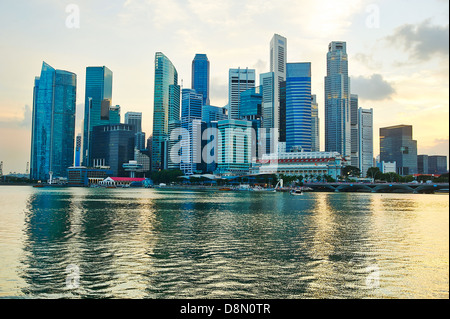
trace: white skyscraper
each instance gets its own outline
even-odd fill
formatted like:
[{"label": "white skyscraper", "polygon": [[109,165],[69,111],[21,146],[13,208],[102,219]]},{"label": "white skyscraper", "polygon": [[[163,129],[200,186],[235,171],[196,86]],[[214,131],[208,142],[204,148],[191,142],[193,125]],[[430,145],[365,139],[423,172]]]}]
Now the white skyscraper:
[{"label": "white skyscraper", "polygon": [[255,69],[243,69],[240,68],[236,69],[229,69],[229,109],[228,113],[229,119],[239,119],[240,96],[241,92],[242,92],[255,87]]},{"label": "white skyscraper", "polygon": [[275,34],[272,39],[270,43],[270,72],[274,72],[274,96],[275,98],[274,103],[273,122],[274,127],[279,128],[280,124],[280,101],[279,97],[280,91],[280,83],[286,81],[286,72],[287,50],[287,40],[285,37]]},{"label": "white skyscraper", "polygon": [[359,153],[359,168],[363,177],[365,176],[369,168],[373,166],[373,109],[368,109],[358,108],[358,131]]}]

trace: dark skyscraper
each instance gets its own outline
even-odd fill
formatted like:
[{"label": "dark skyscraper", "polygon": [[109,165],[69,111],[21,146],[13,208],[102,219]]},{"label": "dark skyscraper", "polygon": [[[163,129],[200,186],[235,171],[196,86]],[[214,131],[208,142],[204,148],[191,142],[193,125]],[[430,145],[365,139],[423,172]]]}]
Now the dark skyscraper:
[{"label": "dark skyscraper", "polygon": [[129,162],[129,160],[134,160],[134,139],[135,135],[133,126],[125,124],[115,124],[111,125],[95,126],[92,132],[92,161],[94,167],[101,166],[109,166],[114,173],[114,176],[124,177],[128,175],[123,168],[122,165]]},{"label": "dark skyscraper", "polygon": [[192,63],[192,87],[198,94],[202,94],[203,100],[203,105],[210,105],[209,91],[210,85],[210,64],[206,54],[196,54],[194,59]]},{"label": "dark skyscraper", "polygon": [[396,162],[396,169],[398,174],[403,175],[409,175],[418,173],[417,164],[417,141],[412,139],[412,125],[399,125],[390,127],[380,128],[380,162]]},{"label": "dark skyscraper", "polygon": [[36,77],[33,96],[32,136],[31,149],[31,166],[30,175],[31,179],[46,181],[52,175],[53,178],[67,176],[67,168],[73,165],[74,155],[75,125],[76,103],[76,83],[77,79],[75,74],[70,72],[60,70],[56,70],[43,61],[41,73],[40,77]]}]

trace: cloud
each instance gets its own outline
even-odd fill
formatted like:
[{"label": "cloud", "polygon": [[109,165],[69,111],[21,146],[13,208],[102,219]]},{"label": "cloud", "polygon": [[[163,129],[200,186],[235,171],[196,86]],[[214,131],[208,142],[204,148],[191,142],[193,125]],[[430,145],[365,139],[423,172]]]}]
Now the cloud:
[{"label": "cloud", "polygon": [[440,56],[448,59],[449,49],[449,25],[443,26],[431,25],[429,20],[426,20],[418,25],[406,24],[398,27],[391,36],[388,36],[384,39],[391,45],[396,46],[400,45],[405,52],[409,53],[411,61],[427,61],[436,56]]},{"label": "cloud", "polygon": [[351,78],[351,88],[352,94],[357,94],[361,99],[368,100],[381,100],[390,99],[395,92],[395,90],[391,84],[385,80],[383,78],[380,74],[373,74],[369,77],[360,76]]}]

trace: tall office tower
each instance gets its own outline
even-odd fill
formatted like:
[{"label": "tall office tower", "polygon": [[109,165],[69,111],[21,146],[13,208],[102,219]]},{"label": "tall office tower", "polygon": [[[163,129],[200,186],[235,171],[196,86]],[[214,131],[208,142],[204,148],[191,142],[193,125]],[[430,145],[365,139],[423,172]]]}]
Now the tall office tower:
[{"label": "tall office tower", "polygon": [[396,169],[398,174],[403,175],[411,175],[417,173],[417,141],[412,139],[412,125],[399,125],[384,128],[380,128],[380,162],[396,162]]},{"label": "tall office tower", "polygon": [[82,148],[81,150],[82,142],[82,135],[80,134],[79,133],[76,137],[75,155],[75,160],[74,165],[75,167],[79,167],[81,164],[81,154]]},{"label": "tall office tower", "polygon": [[274,128],[279,128],[280,122],[280,83],[286,81],[286,74],[287,52],[287,40],[285,37],[275,34],[271,40],[270,45],[270,72],[274,72],[274,89],[275,93],[273,121]]},{"label": "tall office tower", "polygon": [[113,172],[114,176],[125,177],[128,175],[122,165],[134,159],[134,131],[132,125],[124,124],[108,124],[110,125],[94,126],[92,133],[92,162],[94,167],[101,166],[109,166]]},{"label": "tall office tower", "polygon": [[31,148],[31,166],[30,175],[31,179],[45,181],[51,177],[67,177],[67,168],[73,165],[74,155],[75,126],[76,108],[76,83],[77,79],[76,74],[69,72],[55,69],[43,61],[40,77],[36,77],[33,93],[33,106],[32,125]]},{"label": "tall office tower", "polygon": [[325,151],[330,152],[334,151],[338,152],[344,157],[350,158],[351,154],[351,141],[350,118],[350,81],[348,75],[348,58],[346,50],[346,42],[330,42],[327,55],[327,75],[325,78]]},{"label": "tall office tower", "polygon": [[82,157],[84,166],[91,166],[92,163],[90,154],[92,150],[91,145],[91,134],[94,126],[105,125],[110,124],[110,115],[113,115],[113,118],[117,119],[117,113],[120,119],[120,109],[115,108],[111,111],[112,91],[112,85],[113,75],[111,70],[104,66],[99,67],[86,67],[86,73],[85,96],[85,110],[84,119],[83,142],[83,153]]},{"label": "tall office tower", "polygon": [[429,167],[428,159],[428,155],[418,155],[418,165],[417,163],[418,169],[418,174],[428,174],[428,165]]},{"label": "tall office tower", "polygon": [[221,120],[228,119],[227,109],[224,107],[220,107],[208,105],[204,105],[202,111],[202,121],[208,123],[213,121],[217,121]]},{"label": "tall office tower", "polygon": [[441,174],[448,173],[447,166],[447,156],[433,155],[428,157],[428,173],[431,174]]},{"label": "tall office tower", "polygon": [[201,136],[202,130],[202,118],[203,98],[202,94],[198,94],[195,89],[182,89],[181,127],[188,132],[188,136],[184,136],[182,141],[180,142],[182,148],[181,161],[179,167],[185,175],[191,175],[198,171],[202,161],[202,140]]},{"label": "tall office tower", "polygon": [[228,113],[229,119],[239,119],[240,96],[241,92],[245,91],[251,88],[255,87],[255,69],[243,69],[239,68],[237,69],[229,69],[229,111]]},{"label": "tall office tower", "polygon": [[318,106],[317,99],[316,95],[312,95],[311,98],[311,151],[314,152],[319,152],[320,150],[320,137],[319,128],[320,130],[319,121]]},{"label": "tall office tower", "polygon": [[359,168],[360,158],[360,153],[359,146],[360,142],[358,137],[359,131],[358,122],[359,116],[358,95],[354,94],[351,94],[350,99],[350,120],[351,142],[351,165]]},{"label": "tall office tower", "polygon": [[209,93],[210,81],[210,64],[206,54],[196,54],[194,59],[192,62],[192,77],[191,86],[197,93],[202,95],[203,105],[209,105],[210,103]]},{"label": "tall office tower", "polygon": [[286,150],[289,152],[294,150],[311,152],[311,67],[311,63],[287,63],[286,66],[287,71],[286,80]]},{"label": "tall office tower", "polygon": [[165,168],[167,163],[169,133],[169,123],[173,123],[180,119],[180,87],[178,84],[178,75],[177,71],[170,60],[161,52],[155,53],[155,70],[154,93],[154,105],[153,128],[152,155],[152,170],[160,170]]},{"label": "tall office tower", "polygon": [[373,151],[373,109],[368,109],[358,108],[358,134],[357,138],[358,142],[358,160],[358,164],[357,166],[360,170],[363,177],[365,177],[367,172],[370,167],[373,167],[373,160],[374,156]]}]

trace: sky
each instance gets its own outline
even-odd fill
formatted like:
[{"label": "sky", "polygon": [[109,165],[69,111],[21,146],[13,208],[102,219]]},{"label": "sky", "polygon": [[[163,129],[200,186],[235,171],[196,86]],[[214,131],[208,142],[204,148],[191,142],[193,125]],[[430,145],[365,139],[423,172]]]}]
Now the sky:
[{"label": "sky", "polygon": [[379,127],[403,124],[413,125],[413,138],[418,141],[418,154],[449,155],[449,2],[445,0],[312,0],[114,0],[42,0],[38,1],[20,0],[10,1],[0,0],[0,161],[4,162],[3,173],[15,172],[24,173],[30,158],[31,122],[34,78],[39,76],[43,61],[58,69],[77,73],[77,133],[81,133],[84,105],[85,75],[87,66],[106,66],[113,71],[113,89],[112,104],[121,106],[122,122],[126,111],[143,112],[143,129],[148,137],[152,131],[154,68],[155,52],[162,52],[170,59],[178,71],[180,82],[184,88],[191,88],[191,63],[196,53],[206,53],[210,62],[210,97],[212,105],[223,106],[228,102],[228,69],[239,67],[255,68],[259,82],[259,74],[270,71],[269,57],[270,41],[275,33],[287,37],[287,62],[312,62],[312,93],[317,95],[319,106],[321,150],[324,150],[324,78],[326,74],[326,55],[330,41],[346,41],[351,81],[351,94],[359,94],[359,106],[374,109],[374,156],[379,155]]}]

